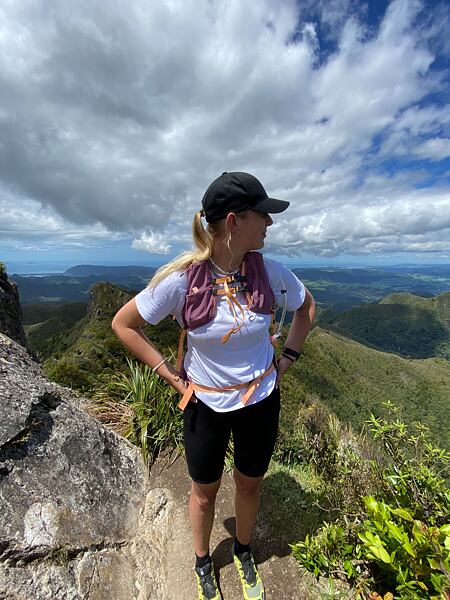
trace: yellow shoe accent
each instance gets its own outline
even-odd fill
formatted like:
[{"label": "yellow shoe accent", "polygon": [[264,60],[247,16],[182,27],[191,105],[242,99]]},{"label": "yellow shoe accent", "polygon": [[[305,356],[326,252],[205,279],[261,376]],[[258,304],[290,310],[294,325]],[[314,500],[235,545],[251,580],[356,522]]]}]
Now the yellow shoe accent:
[{"label": "yellow shoe accent", "polygon": [[199,600],[224,600],[219,589],[215,576],[213,564],[211,562],[202,567],[197,567],[194,569],[197,582]]},{"label": "yellow shoe accent", "polygon": [[265,596],[264,587],[258,572],[252,553],[244,552],[240,558],[233,552],[233,559],[235,564],[241,581],[243,592],[243,596],[245,600],[265,600]]}]

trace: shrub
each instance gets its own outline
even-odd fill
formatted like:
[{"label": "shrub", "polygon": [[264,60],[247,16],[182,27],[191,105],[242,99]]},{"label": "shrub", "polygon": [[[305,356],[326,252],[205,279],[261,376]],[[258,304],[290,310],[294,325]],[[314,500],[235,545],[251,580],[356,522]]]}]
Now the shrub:
[{"label": "shrub", "polygon": [[288,427],[281,425],[274,458],[286,466],[298,464],[306,464],[322,477],[328,484],[324,493],[324,500],[330,513],[340,513],[345,510],[352,512],[361,500],[361,494],[370,493],[378,486],[368,460],[374,456],[373,445],[368,443],[364,435],[355,433],[351,425],[342,425],[335,415],[317,399],[311,398],[310,402],[299,414],[295,422]]},{"label": "shrub", "polygon": [[355,505],[353,518],[343,515],[334,523],[325,525],[312,537],[292,545],[293,555],[303,566],[315,574],[340,578],[354,586],[357,597],[367,598],[394,597],[409,599],[450,598],[450,525],[447,521],[450,513],[450,492],[445,477],[448,473],[449,455],[429,442],[428,431],[421,426],[416,426],[414,433],[402,422],[395,418],[395,408],[387,404],[391,411],[391,421],[371,416],[368,429],[385,450],[385,461],[374,461],[370,464],[375,480],[379,477],[382,483],[377,491],[377,497],[370,495],[362,497],[363,504]]},{"label": "shrub", "polygon": [[299,414],[295,423],[288,428],[281,425],[275,454],[275,458],[287,466],[302,463],[312,464],[321,473],[334,474],[335,470],[339,437],[339,424],[327,408],[318,401],[312,400]]},{"label": "shrub", "polygon": [[360,556],[376,565],[376,573],[389,585],[396,589],[402,598],[429,598],[434,591],[442,597],[446,589],[449,590],[450,578],[450,524],[445,524],[440,527],[428,525],[422,521],[414,518],[412,513],[404,508],[395,508],[370,496],[365,498],[368,519],[363,522],[358,536],[361,541]]},{"label": "shrub", "polygon": [[133,361],[127,358],[129,373],[113,375],[106,387],[94,393],[91,406],[91,412],[107,425],[136,445],[140,447],[146,464],[151,463],[163,449],[181,449],[182,431],[182,415],[177,406],[179,398],[176,391],[147,366]]},{"label": "shrub", "polygon": [[57,362],[53,361],[46,365],[45,371],[48,378],[52,381],[64,386],[70,387],[83,393],[89,393],[93,386],[95,381],[91,373],[88,372],[80,366],[69,360],[63,358]]}]

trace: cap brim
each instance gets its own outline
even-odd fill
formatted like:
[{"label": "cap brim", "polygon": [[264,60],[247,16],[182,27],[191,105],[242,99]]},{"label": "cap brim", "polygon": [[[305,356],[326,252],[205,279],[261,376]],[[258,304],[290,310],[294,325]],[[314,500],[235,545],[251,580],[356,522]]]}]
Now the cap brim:
[{"label": "cap brim", "polygon": [[280,213],[286,210],[289,206],[291,202],[271,198],[267,198],[259,202],[252,207],[254,209],[262,212],[273,213]]}]

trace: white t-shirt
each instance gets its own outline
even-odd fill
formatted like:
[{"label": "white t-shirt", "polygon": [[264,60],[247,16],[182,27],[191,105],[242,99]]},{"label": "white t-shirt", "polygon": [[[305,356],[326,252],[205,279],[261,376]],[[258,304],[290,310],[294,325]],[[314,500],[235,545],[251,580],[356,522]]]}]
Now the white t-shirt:
[{"label": "white t-shirt", "polygon": [[[184,361],[184,366],[190,381],[212,387],[224,387],[250,381],[264,372],[272,362],[274,350],[269,336],[269,328],[271,321],[271,315],[257,314],[248,309],[245,294],[238,293],[237,298],[244,309],[245,319],[240,331],[231,335],[226,343],[222,343],[221,338],[234,326],[235,322],[229,306],[224,296],[216,296],[216,315],[213,321],[193,330],[187,331],[187,351]],[[172,272],[153,289],[145,288],[135,298],[136,305],[141,317],[151,324],[156,324],[169,315],[174,315],[182,326],[182,311],[187,291],[187,277],[185,272]],[[275,295],[277,305],[282,309],[285,301],[287,311],[294,311],[303,304],[305,297],[305,289],[303,283],[286,267],[279,262],[263,258],[271,287]],[[238,409],[244,406],[241,400],[246,389],[221,392],[195,392],[198,398],[217,412],[225,412]],[[255,403],[267,397],[275,387],[276,375],[275,371],[262,380],[246,405]],[[280,290],[288,290],[284,295]]]}]

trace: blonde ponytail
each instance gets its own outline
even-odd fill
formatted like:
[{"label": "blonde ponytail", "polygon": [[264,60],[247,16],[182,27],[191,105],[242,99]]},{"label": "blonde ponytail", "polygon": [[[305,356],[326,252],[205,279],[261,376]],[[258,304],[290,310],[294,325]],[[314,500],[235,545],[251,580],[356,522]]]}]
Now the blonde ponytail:
[{"label": "blonde ponytail", "polygon": [[214,240],[220,230],[220,222],[211,224],[205,229],[202,222],[203,211],[198,211],[195,215],[193,220],[192,227],[193,238],[196,249],[184,252],[167,264],[158,269],[149,283],[149,287],[153,289],[164,279],[173,272],[178,271],[184,271],[193,263],[199,261],[206,260],[211,257],[214,247]]}]

